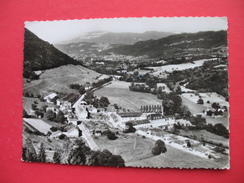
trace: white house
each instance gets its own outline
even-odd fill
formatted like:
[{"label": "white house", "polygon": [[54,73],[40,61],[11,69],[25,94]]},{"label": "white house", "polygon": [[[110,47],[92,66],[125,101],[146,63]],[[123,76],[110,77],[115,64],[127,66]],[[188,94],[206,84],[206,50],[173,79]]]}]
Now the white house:
[{"label": "white house", "polygon": [[47,96],[43,98],[45,99],[44,100],[49,103],[54,103],[52,101],[56,96],[57,98],[57,94],[56,93],[52,93]]}]

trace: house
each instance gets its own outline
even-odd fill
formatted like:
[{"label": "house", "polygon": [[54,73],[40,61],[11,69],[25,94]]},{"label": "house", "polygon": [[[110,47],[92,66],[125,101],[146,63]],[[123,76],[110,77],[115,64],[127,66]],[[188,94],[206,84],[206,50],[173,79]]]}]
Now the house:
[{"label": "house", "polygon": [[90,118],[90,114],[93,113],[97,113],[97,110],[94,106],[93,108],[93,105],[86,105],[88,104],[84,101],[80,101],[80,103],[79,103],[77,108],[76,109],[76,114],[79,120],[80,119],[88,119]]},{"label": "house", "polygon": [[55,107],[48,107],[47,106],[46,111],[50,110],[57,114],[58,112],[57,108]]},{"label": "house", "polygon": [[67,137],[74,138],[75,137],[79,137],[79,130],[77,128],[73,128],[64,133]]},{"label": "house", "polygon": [[49,96],[44,97],[44,100],[48,103],[53,103],[53,99],[54,101],[56,96],[57,98],[57,94],[56,93],[52,93],[48,95]]}]

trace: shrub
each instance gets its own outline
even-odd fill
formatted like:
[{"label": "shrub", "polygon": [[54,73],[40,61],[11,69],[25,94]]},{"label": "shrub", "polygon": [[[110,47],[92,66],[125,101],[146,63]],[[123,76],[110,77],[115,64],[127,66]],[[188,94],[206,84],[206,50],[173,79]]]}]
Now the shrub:
[{"label": "shrub", "polygon": [[116,140],[118,137],[114,134],[116,133],[111,132],[107,134],[107,138],[110,140]]},{"label": "shrub", "polygon": [[60,140],[62,140],[68,137],[64,134],[61,134],[59,137]]},{"label": "shrub", "polygon": [[204,104],[204,103],[203,99],[199,98],[197,102],[197,104]]},{"label": "shrub", "polygon": [[51,110],[48,110],[45,115],[45,118],[51,121],[52,121],[56,118],[56,114]]},{"label": "shrub", "polygon": [[56,127],[52,127],[49,129],[53,132],[57,131],[59,129]]}]

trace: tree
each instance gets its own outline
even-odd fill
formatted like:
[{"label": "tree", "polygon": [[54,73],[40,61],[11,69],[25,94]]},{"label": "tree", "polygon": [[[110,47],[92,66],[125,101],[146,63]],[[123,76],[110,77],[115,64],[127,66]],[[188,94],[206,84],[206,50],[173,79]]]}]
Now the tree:
[{"label": "tree", "polygon": [[60,150],[56,150],[54,153],[53,158],[53,162],[56,163],[60,164],[61,162],[61,155]]},{"label": "tree", "polygon": [[35,162],[39,161],[38,160],[36,152],[34,147],[30,138],[28,137],[24,142],[23,148],[22,157],[24,161]]},{"label": "tree", "polygon": [[88,165],[99,166],[110,166],[119,167],[123,167],[125,166],[123,158],[119,155],[114,155],[109,151],[105,149],[101,152],[102,151],[93,151],[91,154],[89,159],[88,160]]},{"label": "tree", "polygon": [[116,140],[118,137],[115,135],[116,134],[110,131],[109,132],[107,135],[107,138],[110,140]]},{"label": "tree", "polygon": [[191,144],[189,140],[187,142],[187,147],[190,148],[191,146]]},{"label": "tree", "polygon": [[79,89],[78,90],[81,95],[83,95],[86,91],[85,92],[85,87],[81,85]]},{"label": "tree", "polygon": [[29,116],[25,110],[23,110],[23,118],[30,118],[30,114]]},{"label": "tree", "polygon": [[41,143],[39,152],[38,157],[38,162],[46,162],[46,157],[45,148],[43,144],[44,143]]},{"label": "tree", "polygon": [[78,146],[80,147],[76,147],[71,150],[68,156],[68,160],[67,158],[68,164],[74,164],[85,165],[86,161],[86,157],[82,150],[82,146]]},{"label": "tree", "polygon": [[181,87],[178,85],[176,85],[173,90],[175,93],[179,94],[183,91],[181,91]]},{"label": "tree", "polygon": [[59,111],[56,117],[56,122],[60,123],[64,123],[66,119],[63,112],[61,111]]},{"label": "tree", "polygon": [[31,106],[32,110],[36,110],[37,109],[37,105],[36,104],[32,104]]},{"label": "tree", "polygon": [[126,129],[122,132],[125,133],[129,133],[132,132],[133,133],[137,130],[132,126],[134,125],[130,122],[128,122],[124,125],[126,125]]},{"label": "tree", "polygon": [[196,116],[197,117],[193,116],[189,119],[190,122],[198,128],[204,128],[206,125],[206,119],[200,115],[196,115]]},{"label": "tree", "polygon": [[219,103],[215,103],[215,102],[210,106],[215,109],[216,109],[220,108]]},{"label": "tree", "polygon": [[56,115],[53,111],[49,109],[49,111],[48,109],[46,113],[45,114],[45,118],[51,121],[55,120],[56,116]]},{"label": "tree", "polygon": [[212,116],[213,115],[213,111],[209,110],[208,110],[206,114],[209,116]]},{"label": "tree", "polygon": [[165,153],[167,151],[167,147],[166,149],[164,141],[160,140],[158,140],[155,142],[155,146],[151,149],[153,150],[151,151],[154,156],[158,155],[162,153]]},{"label": "tree", "polygon": [[197,104],[204,104],[204,102],[202,98],[199,98],[197,102]]},{"label": "tree", "polygon": [[103,95],[100,99],[100,102],[103,107],[108,107],[108,106],[110,103],[107,97],[103,97]]},{"label": "tree", "polygon": [[151,152],[153,152],[151,153],[155,156],[161,154],[161,148],[159,147],[153,147]]},{"label": "tree", "polygon": [[29,93],[27,92],[25,92],[24,95],[24,97],[29,97]]},{"label": "tree", "polygon": [[226,138],[229,138],[229,131],[228,130],[223,124],[219,123],[217,125],[216,123],[213,127],[213,132],[218,135],[222,136]]}]

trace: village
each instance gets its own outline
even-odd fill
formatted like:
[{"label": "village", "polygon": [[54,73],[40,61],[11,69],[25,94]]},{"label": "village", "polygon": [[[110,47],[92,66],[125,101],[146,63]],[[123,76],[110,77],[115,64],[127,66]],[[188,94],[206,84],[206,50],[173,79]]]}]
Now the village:
[{"label": "village", "polygon": [[[92,103],[97,97],[92,94],[92,98],[87,99],[88,93],[97,90],[89,88],[73,105],[71,102],[60,100],[57,93],[52,93],[44,97],[44,103],[46,106],[44,110],[46,114],[42,115],[36,112],[38,107],[30,108],[23,120],[25,132],[41,135],[46,137],[48,141],[67,139],[75,140],[78,139],[82,139],[89,148],[94,151],[103,150],[100,146],[100,140],[97,144],[96,141],[102,136],[108,136],[103,141],[116,140],[120,134],[133,134],[142,138],[150,139],[153,141],[162,140],[166,145],[177,149],[201,158],[210,159],[216,159],[221,158],[224,154],[228,154],[228,144],[221,144],[211,141],[207,141],[207,138],[193,136],[177,134],[177,127],[185,127],[189,129],[197,127],[188,120],[182,119],[177,119],[173,116],[165,116],[164,114],[162,105],[153,105],[141,106],[139,111],[135,111],[127,110],[118,106],[117,104],[111,104],[106,100],[105,105],[95,107]],[[49,154],[49,161],[52,162],[51,158],[54,152],[52,148],[46,148],[47,154]],[[101,87],[105,87],[113,83],[123,82],[114,78],[112,82],[106,83]],[[158,84],[158,86],[162,91],[169,90],[166,85]],[[120,154],[115,145],[115,150],[111,149],[116,154]],[[39,148],[38,142],[35,147],[37,152]],[[136,148],[136,142],[134,142],[134,148]],[[207,113],[206,109],[205,116]],[[56,122],[51,122],[56,120]]]}]

